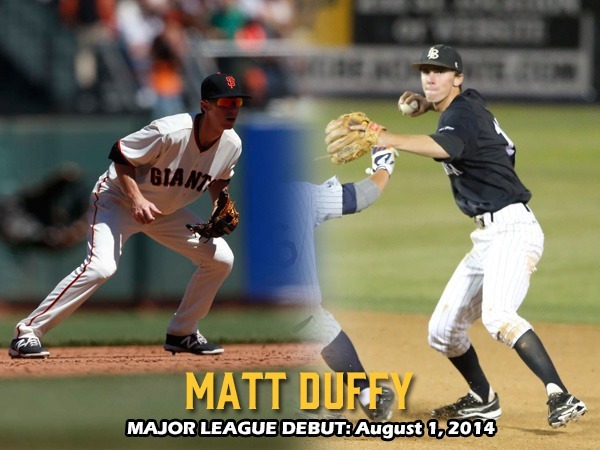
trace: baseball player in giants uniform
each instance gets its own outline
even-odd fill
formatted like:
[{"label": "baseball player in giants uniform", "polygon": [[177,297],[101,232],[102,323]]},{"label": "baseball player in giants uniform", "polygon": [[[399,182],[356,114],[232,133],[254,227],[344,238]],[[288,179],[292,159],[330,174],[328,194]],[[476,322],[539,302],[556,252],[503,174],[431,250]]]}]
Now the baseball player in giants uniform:
[{"label": "baseball player in giants uniform", "polygon": [[64,320],[116,272],[123,248],[131,235],[142,232],[161,244],[187,257],[198,267],[187,287],[181,303],[167,328],[165,350],[198,354],[216,354],[224,352],[221,347],[206,340],[198,331],[198,321],[208,313],[217,291],[231,270],[234,256],[223,238],[204,240],[193,239],[185,225],[200,222],[199,218],[187,207],[207,190],[213,201],[228,184],[241,153],[241,141],[233,127],[245,96],[234,76],[217,73],[204,78],[201,88],[201,113],[195,116],[180,114],[155,120],[144,128],[117,141],[108,156],[113,162],[96,184],[90,198],[87,256],[83,264],[62,280],[32,313],[17,324],[8,354],[14,358],[46,358],[49,354],[40,341],[44,334]]},{"label": "baseball player in giants uniform", "polygon": [[542,255],[544,235],[528,203],[532,195],[515,173],[515,147],[486,106],[480,94],[472,89],[462,91],[463,75],[462,58],[453,48],[445,45],[435,45],[424,52],[419,61],[412,65],[420,71],[424,96],[410,92],[403,93],[398,103],[418,102],[418,108],[410,115],[417,116],[433,109],[441,114],[437,131],[430,135],[405,135],[382,132],[377,145],[392,146],[399,150],[433,158],[441,163],[449,179],[455,200],[461,211],[475,220],[475,229],[472,233],[473,248],[462,260],[447,285],[429,323],[429,344],[448,358],[469,384],[470,392],[455,403],[433,410],[432,415],[439,418],[470,418],[497,419],[501,414],[499,399],[483,372],[467,332],[473,322],[479,317],[492,337],[514,349],[523,361],[544,384],[548,397],[548,421],[551,426],[558,427],[578,418],[586,412],[586,405],[568,393],[542,343],[530,324],[517,313],[529,289],[530,277]]},{"label": "baseball player in giants uniform", "polygon": [[[282,196],[287,206],[282,212],[284,219],[280,229],[285,231],[278,235],[279,256],[279,267],[270,272],[276,279],[277,296],[282,300],[305,306],[295,329],[304,340],[316,342],[321,346],[321,355],[329,367],[336,372],[365,372],[352,342],[331,313],[323,308],[316,264],[315,243],[315,229],[325,221],[360,212],[375,202],[387,184],[395,164],[395,150],[382,147],[373,147],[371,176],[355,183],[341,184],[336,176],[319,185],[306,182],[286,182]],[[377,397],[376,409],[369,409],[370,393],[368,380],[357,380],[356,385],[361,391],[358,398],[363,410],[371,420],[384,421],[391,418],[395,393],[387,387],[381,387],[382,391]],[[323,418],[333,418],[334,415],[325,414]]]}]

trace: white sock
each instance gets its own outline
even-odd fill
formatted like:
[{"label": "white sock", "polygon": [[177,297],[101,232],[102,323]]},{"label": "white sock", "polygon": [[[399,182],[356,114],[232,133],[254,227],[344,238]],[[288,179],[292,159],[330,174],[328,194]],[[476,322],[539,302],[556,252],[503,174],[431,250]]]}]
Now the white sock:
[{"label": "white sock", "polygon": [[483,401],[481,397],[472,390],[470,390],[470,393],[472,397],[473,397],[479,402],[483,403]]},{"label": "white sock", "polygon": [[[485,403],[488,403],[492,402],[495,396],[495,392],[493,390],[491,386],[490,385],[488,397],[486,402]],[[470,390],[470,394],[478,401],[482,403],[484,403],[484,402],[482,398],[472,390]]]},{"label": "white sock", "polygon": [[547,395],[549,396],[552,394],[558,393],[562,393],[563,391],[559,386],[553,383],[549,383],[546,387]]},{"label": "white sock", "polygon": [[488,403],[489,403],[493,401],[495,397],[495,393],[492,388],[490,385],[490,387],[488,397]]},{"label": "white sock", "polygon": [[368,387],[362,390],[361,390],[358,398],[361,405],[366,406],[370,405],[370,388]]}]

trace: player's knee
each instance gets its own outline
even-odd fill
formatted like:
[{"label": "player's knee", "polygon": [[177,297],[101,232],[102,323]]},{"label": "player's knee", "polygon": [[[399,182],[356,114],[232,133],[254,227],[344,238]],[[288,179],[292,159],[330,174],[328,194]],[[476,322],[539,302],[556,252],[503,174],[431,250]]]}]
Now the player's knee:
[{"label": "player's knee", "polygon": [[428,343],[431,348],[438,350],[440,349],[440,345],[441,343],[436,337],[436,336],[429,334],[428,339]]},{"label": "player's knee", "polygon": [[467,350],[470,344],[468,337],[465,333],[460,333],[456,331],[452,332],[441,327],[437,321],[430,321],[429,328],[428,342],[430,347],[441,353],[447,357],[452,357],[459,356]]},{"label": "player's knee", "polygon": [[491,315],[484,317],[482,314],[482,323],[493,338],[503,343],[512,348],[518,339],[527,331],[533,327],[524,319],[515,313],[513,314],[503,314]]},{"label": "player's knee", "polygon": [[428,343],[430,347],[444,354],[448,352],[451,346],[449,341],[448,341],[437,334],[433,334],[430,332],[428,339]]},{"label": "player's knee", "polygon": [[437,326],[437,322],[430,321],[429,325],[429,329],[428,340],[429,346],[438,351],[445,354],[449,347],[449,343],[442,333],[439,332],[439,327]]},{"label": "player's knee", "polygon": [[436,350],[441,353],[445,356],[449,358],[457,357],[465,353],[468,349],[470,345],[470,341],[466,335],[461,339],[456,341],[452,341],[445,339],[440,339],[439,336],[434,336],[430,335],[428,339],[430,347]]},{"label": "player's knee", "polygon": [[97,281],[104,282],[111,278],[115,274],[117,269],[117,265],[115,261],[109,262],[104,262],[98,261],[90,264],[87,269],[89,275],[97,280]]},{"label": "player's knee", "polygon": [[499,308],[485,308],[482,312],[481,319],[482,323],[487,330],[494,338],[498,339],[498,334],[500,330],[510,328],[511,324],[517,316]]},{"label": "player's knee", "polygon": [[295,333],[304,341],[313,342],[319,345],[322,349],[330,345],[335,339],[339,337],[342,332],[342,328],[333,315],[319,305],[309,308],[303,312],[308,316],[303,320],[294,328]]},{"label": "player's knee", "polygon": [[440,346],[444,346],[445,341],[444,334],[440,332],[440,325],[438,321],[433,317],[429,320],[428,329],[428,341],[430,346],[437,349]]},{"label": "player's knee", "polygon": [[234,261],[234,255],[230,248],[226,247],[227,248],[220,248],[218,252],[215,255],[211,263],[211,268],[215,271],[226,275],[230,273],[233,267]]}]

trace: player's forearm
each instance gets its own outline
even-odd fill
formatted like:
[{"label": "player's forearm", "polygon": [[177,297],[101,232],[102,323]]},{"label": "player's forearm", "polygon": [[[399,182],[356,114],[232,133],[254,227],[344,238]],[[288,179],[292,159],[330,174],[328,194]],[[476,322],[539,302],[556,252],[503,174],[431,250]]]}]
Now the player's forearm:
[{"label": "player's forearm", "polygon": [[378,145],[395,147],[398,150],[423,156],[442,159],[449,157],[449,154],[436,142],[428,135],[418,135],[396,134],[389,132],[382,132],[379,136],[377,143]]},{"label": "player's forearm", "polygon": [[209,189],[208,187],[210,197],[213,202],[217,200],[221,191],[229,186],[229,180],[224,180],[218,179],[209,184]]},{"label": "player's forearm", "polygon": [[138,185],[135,179],[135,167],[129,165],[119,164],[115,163],[115,167],[118,179],[121,185],[122,189],[126,196],[130,199],[132,203],[136,203],[143,198]]},{"label": "player's forearm", "polygon": [[390,176],[386,170],[378,170],[369,177],[370,180],[373,181],[378,188],[381,193],[384,190],[387,185],[390,178]]}]

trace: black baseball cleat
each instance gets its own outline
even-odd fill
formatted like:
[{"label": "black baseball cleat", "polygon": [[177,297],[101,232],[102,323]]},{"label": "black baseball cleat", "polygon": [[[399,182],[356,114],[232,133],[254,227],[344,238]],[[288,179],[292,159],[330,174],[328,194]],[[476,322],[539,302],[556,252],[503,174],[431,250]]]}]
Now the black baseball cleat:
[{"label": "black baseball cleat", "polygon": [[502,412],[500,407],[498,395],[496,393],[493,400],[488,403],[484,403],[478,400],[469,392],[467,395],[461,398],[456,402],[433,410],[431,414],[434,418],[443,419],[464,419],[468,418],[491,419],[496,419],[500,417]]},{"label": "black baseball cleat", "polygon": [[171,351],[173,355],[180,352],[189,353],[200,355],[211,355],[220,354],[224,352],[223,348],[216,344],[208,341],[205,337],[198,332],[185,336],[177,336],[169,334],[166,335],[166,341],[164,346],[164,350]]},{"label": "black baseball cleat", "polygon": [[587,409],[586,405],[571,394],[563,392],[555,393],[550,395],[547,402],[548,408],[548,424],[554,428],[565,426],[570,421],[576,422],[580,417],[586,413]]},{"label": "black baseball cleat", "polygon": [[12,358],[42,359],[49,358],[49,353],[42,345],[38,337],[24,337],[22,338],[13,339],[10,345],[8,354]]},{"label": "black baseball cleat", "polygon": [[376,405],[375,409],[369,409],[369,405],[365,406],[361,404],[362,409],[371,421],[385,422],[390,420],[393,413],[392,408],[395,398],[393,390],[387,387],[382,387],[382,393],[376,395]]}]

